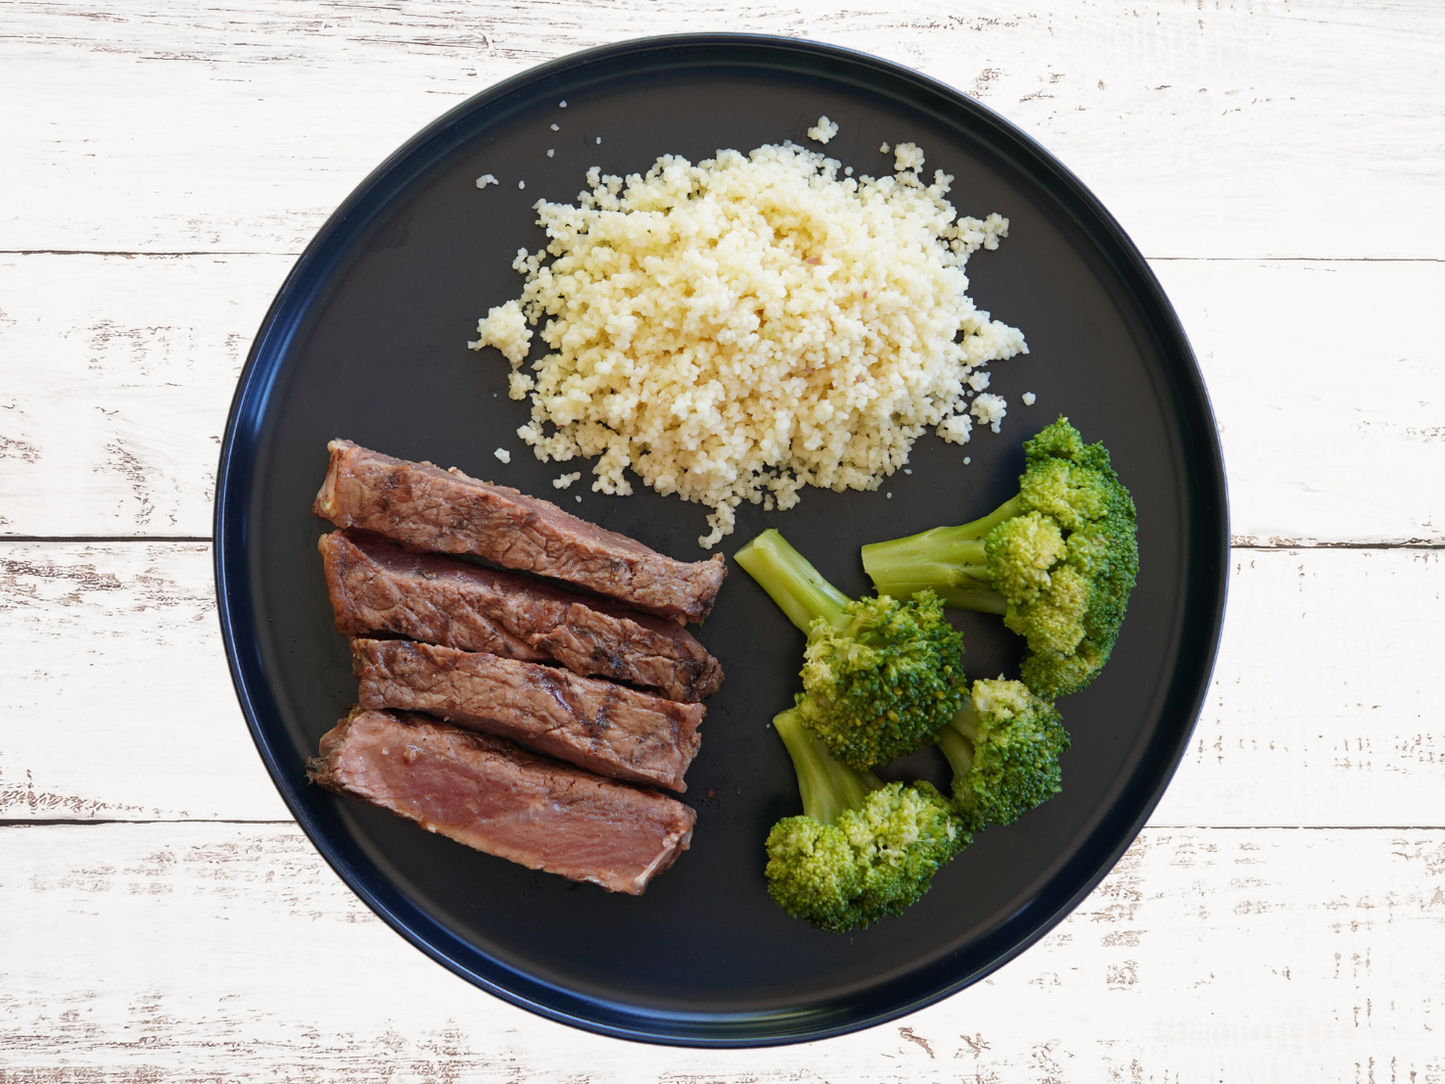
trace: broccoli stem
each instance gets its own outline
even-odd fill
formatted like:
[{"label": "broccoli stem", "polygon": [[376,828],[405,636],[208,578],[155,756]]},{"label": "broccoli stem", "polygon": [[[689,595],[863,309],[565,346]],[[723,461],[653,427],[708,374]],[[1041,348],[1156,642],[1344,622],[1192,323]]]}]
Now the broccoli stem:
[{"label": "broccoli stem", "polygon": [[862,563],[879,592],[904,601],[920,590],[931,588],[938,594],[946,606],[1002,614],[1008,609],[1003,595],[989,586],[984,538],[999,524],[1022,512],[1021,497],[1016,495],[987,516],[963,525],[940,527],[903,538],[862,546]]},{"label": "broccoli stem", "polygon": [[824,744],[806,728],[797,709],[787,709],[774,717],[773,724],[784,743],[794,764],[805,814],[826,825],[831,825],[844,810],[861,808],[868,794],[883,787],[883,782],[870,771],[858,772],[829,757]]},{"label": "broccoli stem", "polygon": [[850,600],[833,586],[774,529],[767,529],[736,552],[735,559],[765,590],[793,624],[806,633],[816,618],[823,617],[834,627],[841,631],[850,623],[845,611]]},{"label": "broccoli stem", "polygon": [[940,730],[936,739],[956,778],[963,777],[972,768],[978,731],[977,724],[979,713],[971,697],[964,701],[963,706],[951,721]]}]

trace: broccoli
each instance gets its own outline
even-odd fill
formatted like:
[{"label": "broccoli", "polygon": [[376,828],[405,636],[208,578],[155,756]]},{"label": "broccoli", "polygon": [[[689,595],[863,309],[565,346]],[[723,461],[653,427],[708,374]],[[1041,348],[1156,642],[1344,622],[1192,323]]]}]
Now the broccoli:
[{"label": "broccoli", "polygon": [[776,715],[773,722],[794,763],[805,813],[775,823],[766,842],[768,894],[784,910],[824,931],[841,932],[901,913],[928,890],[933,874],[971,841],[947,798],[929,783],[884,783],[871,773],[852,770],[830,757],[822,743],[804,726],[800,710],[793,708]]},{"label": "broccoli", "polygon": [[972,833],[993,824],[1008,825],[1061,790],[1059,759],[1071,744],[1055,706],[1031,693],[1021,681],[975,680],[971,697],[949,726],[940,731],[938,742],[954,771],[953,788],[954,806],[965,828]]},{"label": "broccoli", "polygon": [[822,739],[832,756],[854,769],[863,770],[929,745],[962,704],[967,689],[961,665],[962,637],[948,622],[939,601],[925,590],[909,603],[883,596],[852,601],[831,585],[776,531],[770,528],[737,552],[736,561],[756,579],[794,624],[809,635],[801,674],[805,691],[797,696],[796,705],[803,722]]},{"label": "broccoli", "polygon": [[948,606],[1002,614],[1006,627],[1025,637],[1029,649],[1022,664],[1022,679],[1035,693],[1050,700],[1086,686],[1105,664],[1115,643],[1138,567],[1134,503],[1112,468],[1103,444],[1087,445],[1063,416],[1025,443],[1026,465],[1018,494],[984,518],[962,526],[942,527],[904,538],[863,546],[863,564],[879,592],[903,598],[924,590],[934,591]]}]

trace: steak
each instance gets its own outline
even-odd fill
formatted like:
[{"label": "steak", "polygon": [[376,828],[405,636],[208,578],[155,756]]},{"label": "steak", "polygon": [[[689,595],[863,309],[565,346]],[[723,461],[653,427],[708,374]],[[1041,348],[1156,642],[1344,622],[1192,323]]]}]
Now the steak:
[{"label": "steak", "polygon": [[614,778],[659,785],[680,792],[686,789],[683,777],[700,745],[699,727],[706,711],[700,704],[682,704],[550,666],[404,640],[352,639],[355,672],[360,679],[360,704],[366,708],[423,711],[462,726],[512,739],[541,752]]},{"label": "steak", "polygon": [[355,709],[320,740],[320,755],[307,761],[311,781],[337,793],[360,798],[418,823],[425,828],[486,853],[574,880],[592,882],[610,891],[640,895],[654,875],[670,866],[689,845],[696,814],[692,809],[660,793],[624,784],[534,755],[504,739],[459,730],[425,716]]},{"label": "steak", "polygon": [[319,542],[337,629],[350,636],[385,631],[436,644],[528,661],[555,660],[581,676],[595,675],[657,688],[672,701],[695,702],[716,692],[723,678],[720,665],[689,632],[670,621],[514,574],[483,568],[453,557],[413,553],[366,532],[347,530],[325,534]]},{"label": "steak", "polygon": [[341,527],[356,527],[378,532],[416,550],[475,555],[502,566],[565,581],[677,622],[700,621],[708,614],[727,570],[720,554],[707,561],[689,563],[671,559],[630,538],[579,519],[547,501],[473,479],[459,471],[393,458],[344,440],[332,440],[329,471],[313,506],[313,513]]}]

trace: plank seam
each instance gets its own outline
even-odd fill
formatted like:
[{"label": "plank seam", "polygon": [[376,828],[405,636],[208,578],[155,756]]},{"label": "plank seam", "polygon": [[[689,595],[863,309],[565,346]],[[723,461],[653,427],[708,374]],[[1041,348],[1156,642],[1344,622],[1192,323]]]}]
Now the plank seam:
[{"label": "plank seam", "polygon": [[155,251],[127,250],[80,250],[35,249],[31,250],[0,250],[0,256],[54,255],[59,256],[97,256],[142,257],[199,257],[233,256],[298,257],[301,251],[235,250],[163,250]]},{"label": "plank seam", "polygon": [[1266,542],[1259,542],[1246,537],[1231,538],[1230,549],[1281,551],[1308,549],[1410,550],[1445,550],[1445,542],[1414,538],[1395,541],[1376,540],[1370,541],[1314,541],[1273,538]]},{"label": "plank seam", "polygon": [[213,543],[213,538],[209,536],[80,536],[1,535],[0,541],[22,543],[100,543],[123,542],[150,543]]},{"label": "plank seam", "polygon": [[1144,256],[1147,262],[1298,262],[1321,263],[1445,263],[1445,257],[1341,256],[1343,257],[1265,255],[1261,256],[1225,256],[1203,257],[1175,256]]},{"label": "plank seam", "polygon": [[48,818],[44,819],[0,818],[0,829],[14,827],[80,826],[127,825],[202,824],[222,825],[226,824],[245,825],[297,826],[296,820],[258,820],[227,818],[212,819],[202,818],[113,819],[97,818]]}]

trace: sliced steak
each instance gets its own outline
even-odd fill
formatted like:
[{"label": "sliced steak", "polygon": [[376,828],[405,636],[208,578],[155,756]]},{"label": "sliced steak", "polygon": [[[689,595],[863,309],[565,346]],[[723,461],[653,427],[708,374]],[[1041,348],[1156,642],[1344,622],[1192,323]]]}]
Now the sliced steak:
[{"label": "sliced steak", "polygon": [[707,561],[689,563],[671,559],[630,538],[581,520],[544,500],[470,478],[461,472],[393,458],[343,440],[332,440],[328,473],[313,507],[313,513],[341,527],[357,527],[378,532],[417,550],[476,555],[501,566],[559,579],[681,623],[702,620],[710,610],[726,571],[721,554]]},{"label": "sliced steak", "polygon": [[686,789],[683,777],[700,745],[699,727],[706,710],[699,704],[682,704],[552,667],[492,655],[406,641],[355,638],[352,647],[362,707],[424,711],[454,723],[518,741],[538,751],[614,778],[659,785],[680,792]]},{"label": "sliced steak", "polygon": [[554,659],[579,675],[596,675],[656,688],[673,701],[694,702],[717,692],[723,677],[720,665],[689,632],[668,620],[509,573],[483,568],[453,557],[410,552],[366,531],[344,530],[323,535],[319,543],[338,630],[351,636],[386,630],[431,643],[530,661]]},{"label": "sliced steak", "polygon": [[655,791],[633,787],[537,756],[504,739],[463,731],[423,716],[356,709],[320,740],[320,755],[307,762],[309,778],[327,789],[366,800],[477,850],[574,880],[592,882],[610,891],[640,895],[654,875],[670,866],[689,845],[696,814],[692,809]]}]

